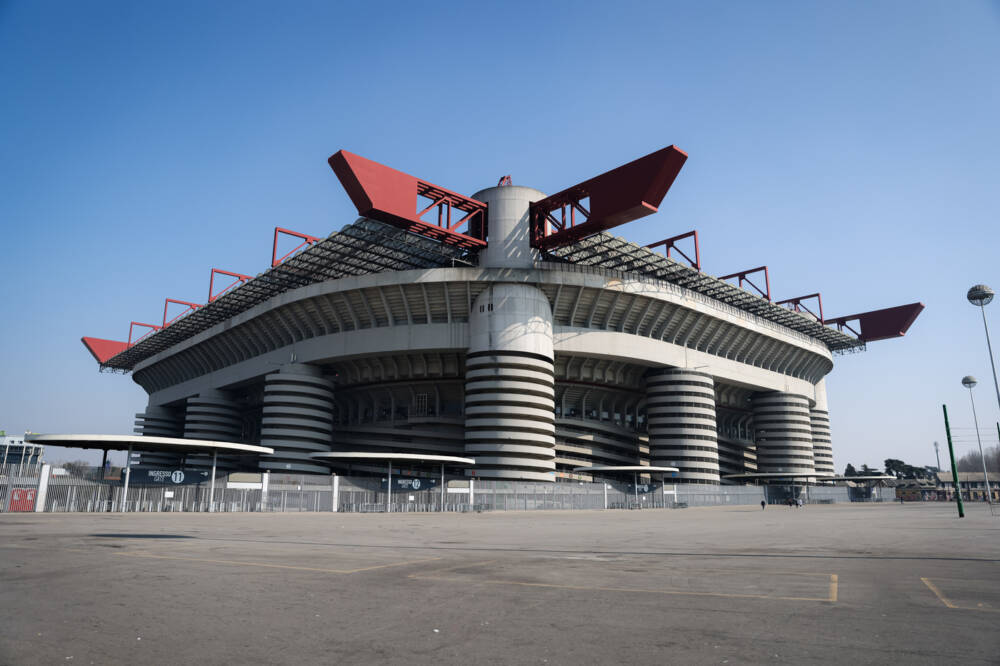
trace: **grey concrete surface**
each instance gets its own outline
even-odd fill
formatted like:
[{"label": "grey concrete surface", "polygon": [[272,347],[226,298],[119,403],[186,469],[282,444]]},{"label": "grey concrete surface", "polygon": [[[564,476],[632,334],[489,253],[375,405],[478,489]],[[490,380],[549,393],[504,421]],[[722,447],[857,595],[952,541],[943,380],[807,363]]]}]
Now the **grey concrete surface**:
[{"label": "grey concrete surface", "polygon": [[670,664],[821,663],[1000,664],[1000,521],[980,505],[968,506],[968,518],[958,521],[952,505],[905,504],[787,507],[718,507],[680,510],[536,512],[454,515],[418,514],[0,514],[0,664],[202,663],[609,664],[631,662]]}]

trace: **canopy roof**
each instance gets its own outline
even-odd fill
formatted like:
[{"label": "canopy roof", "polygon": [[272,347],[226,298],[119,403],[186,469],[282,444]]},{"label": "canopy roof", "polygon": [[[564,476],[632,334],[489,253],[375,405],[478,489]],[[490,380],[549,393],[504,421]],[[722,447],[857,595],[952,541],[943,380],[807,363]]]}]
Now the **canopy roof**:
[{"label": "canopy roof", "polygon": [[679,468],[673,467],[649,466],[633,465],[635,466],[590,466],[576,467],[573,471],[578,473],[601,472],[662,472],[666,473],[679,471]]},{"label": "canopy roof", "polygon": [[322,452],[310,454],[310,458],[330,464],[341,461],[345,462],[364,461],[403,461],[437,463],[448,463],[457,465],[472,466],[476,464],[474,459],[456,456],[440,455],[429,455],[399,452]]},{"label": "canopy roof", "polygon": [[[374,220],[362,218],[317,242],[276,266],[239,285],[167,326],[150,334],[101,363],[101,369],[130,371],[140,362],[237,315],[277,295],[306,285],[350,276],[389,271],[453,266],[457,264],[468,264],[466,250],[432,240]],[[101,340],[97,343],[126,344]],[[88,346],[100,362],[98,354]]]},{"label": "canopy roof", "polygon": [[864,343],[856,338],[824,325],[814,318],[773,303],[765,298],[636,244],[604,232],[570,245],[552,250],[549,257],[575,264],[588,265],[623,272],[641,274],[678,285],[809,336],[823,342],[832,352],[864,347]]},{"label": "canopy roof", "polygon": [[137,435],[83,434],[31,434],[25,436],[25,441],[36,443],[73,448],[113,450],[126,450],[130,448],[140,451],[189,453],[210,453],[214,451],[237,453],[270,454],[274,452],[272,448],[242,443]]}]

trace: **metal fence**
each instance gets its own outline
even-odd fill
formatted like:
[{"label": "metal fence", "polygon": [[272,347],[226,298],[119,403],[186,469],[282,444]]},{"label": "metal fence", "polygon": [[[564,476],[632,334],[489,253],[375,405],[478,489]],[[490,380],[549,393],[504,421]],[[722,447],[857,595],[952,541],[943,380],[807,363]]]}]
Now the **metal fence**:
[{"label": "metal fence", "polygon": [[[438,512],[684,508],[689,506],[756,505],[762,500],[775,501],[776,487],[768,492],[765,486],[727,486],[618,482],[531,482],[447,479],[443,488],[437,478],[394,477],[391,494],[385,477],[326,476],[281,474],[219,474],[212,495],[211,483],[195,474],[162,474],[163,483],[139,483],[134,472],[127,493],[119,473],[109,474],[98,468],[62,470],[46,466],[24,475],[17,469],[0,469],[0,512],[36,511],[55,512],[360,512]],[[823,503],[851,501],[846,487],[809,486],[806,501]]]}]

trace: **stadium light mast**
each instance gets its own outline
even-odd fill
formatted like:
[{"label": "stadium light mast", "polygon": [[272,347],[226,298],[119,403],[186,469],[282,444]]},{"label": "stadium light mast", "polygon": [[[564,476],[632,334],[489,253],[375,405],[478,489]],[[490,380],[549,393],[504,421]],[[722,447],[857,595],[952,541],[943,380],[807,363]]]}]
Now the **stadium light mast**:
[{"label": "stadium light mast", "polygon": [[981,461],[983,466],[985,487],[988,502],[992,511],[992,495],[989,483],[985,457],[983,450],[976,412],[972,389],[976,386],[978,382],[972,375],[963,377],[962,383],[969,391],[972,407],[974,419],[974,423],[981,456]]},{"label": "stadium light mast", "polygon": [[967,293],[967,299],[972,304],[980,307],[986,336],[989,358],[991,365],[998,405],[1000,408],[1000,384],[998,384],[996,367],[994,360],[985,312],[985,306],[993,300],[995,293],[989,286],[982,284],[977,284],[970,288]]},{"label": "stadium light mast", "polygon": [[941,469],[940,463],[939,448],[939,444],[936,440],[933,444],[935,452],[937,463],[937,468],[939,472]]}]

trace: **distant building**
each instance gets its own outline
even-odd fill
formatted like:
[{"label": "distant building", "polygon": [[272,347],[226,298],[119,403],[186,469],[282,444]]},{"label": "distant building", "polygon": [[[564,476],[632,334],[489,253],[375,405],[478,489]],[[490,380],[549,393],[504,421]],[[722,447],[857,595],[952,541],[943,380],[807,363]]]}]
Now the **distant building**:
[{"label": "distant building", "polygon": [[5,431],[0,431],[0,465],[1,469],[13,468],[21,470],[26,470],[41,464],[44,456],[44,445],[25,443],[23,435],[19,436],[7,435]]}]

